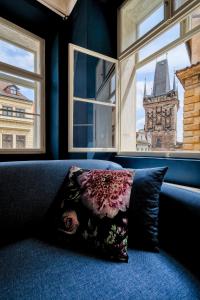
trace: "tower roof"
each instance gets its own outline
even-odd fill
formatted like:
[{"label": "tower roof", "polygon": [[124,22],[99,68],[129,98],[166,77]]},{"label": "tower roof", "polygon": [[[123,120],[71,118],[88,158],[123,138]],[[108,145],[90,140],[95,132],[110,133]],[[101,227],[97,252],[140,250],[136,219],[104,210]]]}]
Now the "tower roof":
[{"label": "tower roof", "polygon": [[156,63],[156,67],[155,71],[153,89],[153,96],[158,96],[163,95],[170,91],[170,82],[169,73],[168,60],[166,59],[163,60]]}]

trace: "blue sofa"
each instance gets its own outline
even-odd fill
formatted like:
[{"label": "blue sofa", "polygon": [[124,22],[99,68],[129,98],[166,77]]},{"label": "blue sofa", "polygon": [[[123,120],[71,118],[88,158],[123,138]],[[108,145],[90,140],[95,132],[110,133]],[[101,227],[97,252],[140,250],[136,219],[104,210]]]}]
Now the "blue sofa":
[{"label": "blue sofa", "polygon": [[70,166],[75,165],[85,168],[103,168],[120,169],[120,165],[108,161],[88,160],[69,160],[67,161],[55,161],[9,162],[0,164],[0,232],[1,236],[0,255],[0,300],[61,299],[103,299],[168,300],[189,299],[193,300],[200,299],[200,278],[199,274],[200,266],[199,260],[200,248],[198,244],[200,224],[200,193],[165,183],[163,185],[160,201],[160,233],[161,249],[160,253],[153,253],[129,248],[129,264],[106,261],[80,252],[62,248],[49,242],[41,233],[42,224],[52,204]]}]

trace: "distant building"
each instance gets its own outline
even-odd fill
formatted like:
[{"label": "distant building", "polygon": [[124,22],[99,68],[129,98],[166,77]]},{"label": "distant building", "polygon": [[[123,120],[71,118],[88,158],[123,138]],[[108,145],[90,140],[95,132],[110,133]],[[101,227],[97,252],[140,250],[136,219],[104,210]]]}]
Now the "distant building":
[{"label": "distant building", "polygon": [[19,87],[11,83],[1,80],[0,83],[0,149],[10,149],[15,148],[19,149],[28,148],[33,148],[33,130],[34,122],[32,114],[33,112],[33,101],[30,100],[21,93]]},{"label": "distant building", "polygon": [[179,107],[178,93],[175,80],[175,77],[173,87],[174,88],[170,89],[170,83],[168,61],[166,59],[161,61],[157,62],[155,71],[153,87],[152,95],[147,95],[146,92],[146,83],[145,83],[143,103],[143,106],[145,110],[145,132],[151,135],[151,150],[158,151],[171,151],[175,150],[177,141],[177,112]]},{"label": "distant building", "polygon": [[[200,151],[200,50],[200,33],[196,34],[186,43],[191,64],[191,66],[181,70],[177,70],[176,74],[179,79],[185,90],[184,101],[184,108],[183,125],[184,129],[183,144],[183,150],[194,151]],[[200,25],[200,8],[191,16],[191,20],[187,23],[192,27],[190,29],[196,26]]]},{"label": "distant building", "polygon": [[147,133],[142,129],[141,129],[137,132],[136,133],[136,150],[142,152],[146,152],[151,150],[151,137],[149,133]]}]

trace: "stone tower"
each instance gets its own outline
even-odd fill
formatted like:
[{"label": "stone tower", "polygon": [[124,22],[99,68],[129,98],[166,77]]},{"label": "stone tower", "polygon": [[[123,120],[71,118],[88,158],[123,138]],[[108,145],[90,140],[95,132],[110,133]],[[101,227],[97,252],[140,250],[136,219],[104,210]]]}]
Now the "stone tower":
[{"label": "stone tower", "polygon": [[143,106],[145,110],[145,132],[150,133],[152,142],[151,146],[151,150],[158,151],[171,151],[175,150],[177,141],[177,112],[179,107],[178,92],[176,86],[175,77],[174,80],[173,89],[170,89],[170,83],[168,61],[166,59],[161,61],[157,62],[155,71],[153,87],[152,95],[147,95],[146,92],[146,83],[145,83],[143,103]]}]

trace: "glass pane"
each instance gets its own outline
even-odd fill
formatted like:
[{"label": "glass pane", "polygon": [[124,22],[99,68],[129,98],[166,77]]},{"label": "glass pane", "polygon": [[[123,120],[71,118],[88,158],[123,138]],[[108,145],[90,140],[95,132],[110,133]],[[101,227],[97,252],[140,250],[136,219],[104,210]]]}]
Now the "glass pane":
[{"label": "glass pane", "polygon": [[120,10],[120,48],[121,52],[128,48],[132,44],[156,26],[164,20],[164,5],[163,0],[156,0],[152,1],[144,0],[146,1],[134,0],[129,0],[124,4]]},{"label": "glass pane", "polygon": [[199,46],[200,48],[200,38],[198,33],[189,40],[175,47],[144,66],[136,71],[136,145],[137,151],[200,151],[200,57]]},{"label": "glass pane", "polygon": [[190,0],[174,0],[174,10],[176,10],[182,6],[184,4]]},{"label": "glass pane", "polygon": [[101,59],[79,52],[75,51],[74,54],[74,97],[103,102],[111,103],[115,103],[115,83],[116,77],[115,72],[115,64],[105,60]]},{"label": "glass pane", "polygon": [[24,135],[16,135],[16,148],[19,149],[25,149],[26,147],[26,136]]},{"label": "glass pane", "polygon": [[188,32],[197,27],[198,26],[200,26],[200,7],[199,7],[193,11],[182,21],[183,32],[187,33]]},{"label": "glass pane", "polygon": [[138,24],[138,38],[142,37],[142,36],[148,32],[158,24],[162,21],[164,20],[164,8],[163,4],[162,4],[151,13],[143,20]]},{"label": "glass pane", "polygon": [[180,24],[177,24],[156,38],[151,42],[139,50],[138,54],[139,58],[139,61],[143,60],[157,51],[158,51],[169,44],[174,41],[180,37]]},{"label": "glass pane", "polygon": [[[7,135],[12,136],[12,149],[23,148],[36,149],[40,148],[40,91],[40,83],[27,81],[32,87],[21,85],[12,81],[12,82],[7,81],[0,77],[0,148],[3,149],[8,148],[8,147],[5,141],[3,143],[3,135]],[[21,80],[21,78],[16,78],[16,81]]]},{"label": "glass pane", "polygon": [[33,37],[29,34],[25,33],[22,29],[1,19],[0,22],[0,61],[10,64],[14,66],[22,68],[22,69],[38,73],[41,73],[41,64],[40,60],[41,44],[40,40]]},{"label": "glass pane", "polygon": [[31,52],[23,49],[5,41],[1,40],[0,41],[0,61],[17,67],[24,69],[28,71],[34,72],[35,70],[34,66],[35,60],[34,53]]},{"label": "glass pane", "polygon": [[111,148],[115,147],[115,108],[108,106],[101,105],[78,101],[74,101],[74,113],[73,136],[73,146],[76,148]]}]

